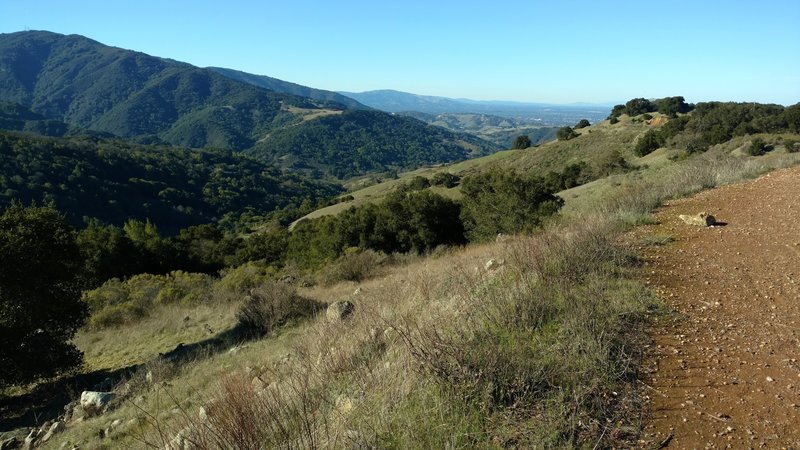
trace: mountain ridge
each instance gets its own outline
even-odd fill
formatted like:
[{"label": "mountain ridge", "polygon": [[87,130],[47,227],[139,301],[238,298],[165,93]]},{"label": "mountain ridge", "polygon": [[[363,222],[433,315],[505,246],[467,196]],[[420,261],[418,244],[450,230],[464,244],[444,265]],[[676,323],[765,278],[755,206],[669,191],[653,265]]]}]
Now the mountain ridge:
[{"label": "mountain ridge", "polygon": [[317,100],[330,101],[341,104],[347,108],[364,109],[368,109],[368,107],[351,98],[336,92],[313,88],[267,76],[253,74],[233,69],[211,66],[206,68],[229,78],[271,90],[276,92],[290,94]]},{"label": "mountain ridge", "polygon": [[[61,121],[84,130],[107,133],[145,143],[163,143],[192,148],[212,147],[240,151],[270,144],[273,138],[300,150],[302,158],[292,157],[279,161],[282,167],[301,170],[313,166],[329,176],[334,172],[360,175],[369,170],[388,170],[422,164],[450,162],[465,158],[477,147],[486,153],[498,150],[497,146],[474,137],[443,131],[419,121],[410,122],[364,106],[331,92],[318,90],[267,77],[226,70],[227,76],[214,70],[106,45],[79,35],[63,35],[46,31],[29,31],[0,35],[0,101],[17,103],[44,117]],[[341,127],[346,133],[320,129],[319,120],[327,115],[344,113],[350,109],[364,111],[357,115],[344,115],[341,123],[330,120],[321,124]],[[407,149],[413,149],[418,157],[421,149],[448,148],[445,152],[433,151],[439,159],[408,157]],[[356,156],[371,160],[370,152],[381,153],[380,164],[363,165],[354,161]],[[269,82],[275,88],[314,95],[317,99],[267,89]],[[287,141],[287,134],[303,138],[297,142]],[[335,164],[347,167],[335,171],[327,170]],[[321,141],[323,136],[333,137],[335,142]],[[351,141],[355,135],[359,144],[355,149]],[[401,143],[393,136],[402,135]]]}]

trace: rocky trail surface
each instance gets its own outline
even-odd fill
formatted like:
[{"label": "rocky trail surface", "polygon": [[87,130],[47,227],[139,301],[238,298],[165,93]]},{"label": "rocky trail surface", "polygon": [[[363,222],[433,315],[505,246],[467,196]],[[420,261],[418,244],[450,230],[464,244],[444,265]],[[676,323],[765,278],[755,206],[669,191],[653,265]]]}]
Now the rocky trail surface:
[{"label": "rocky trail surface", "polygon": [[[800,448],[800,167],[772,172],[756,180],[706,191],[691,198],[671,202],[657,213],[660,224],[638,230],[640,242],[650,242],[643,248],[647,281],[658,293],[673,313],[659,317],[652,329],[653,341],[645,379],[650,413],[642,443],[645,448],[689,449],[694,448]],[[688,225],[678,217],[682,214],[697,214],[704,211],[713,215],[722,225],[708,228]]]}]

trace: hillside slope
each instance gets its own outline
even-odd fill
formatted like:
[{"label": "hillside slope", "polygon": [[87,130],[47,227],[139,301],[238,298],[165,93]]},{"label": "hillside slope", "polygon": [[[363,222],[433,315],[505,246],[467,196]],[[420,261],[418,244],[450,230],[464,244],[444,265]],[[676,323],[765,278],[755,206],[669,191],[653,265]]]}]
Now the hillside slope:
[{"label": "hillside slope", "polygon": [[301,127],[288,127],[275,131],[266,139],[256,144],[248,153],[278,163],[299,169],[309,169],[326,172],[337,178],[347,178],[370,172],[382,172],[392,169],[407,169],[427,165],[451,162],[486,155],[498,150],[498,146],[468,134],[456,133],[437,127],[430,127],[413,118],[393,116],[373,111],[354,110],[335,115],[328,115],[309,122]]}]

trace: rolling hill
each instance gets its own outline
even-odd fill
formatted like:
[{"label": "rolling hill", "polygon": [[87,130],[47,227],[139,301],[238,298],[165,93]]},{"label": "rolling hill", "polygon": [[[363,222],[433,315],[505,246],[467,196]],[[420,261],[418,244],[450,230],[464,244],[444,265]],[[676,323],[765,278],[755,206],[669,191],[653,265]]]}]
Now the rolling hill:
[{"label": "rolling hill", "polygon": [[[408,163],[429,162],[442,163],[463,159],[477,148],[490,153],[498,148],[492,144],[435,128],[418,121],[413,122],[378,111],[363,111],[357,115],[342,114],[351,107],[364,108],[333,94],[325,94],[295,85],[291,90],[319,96],[330,96],[331,100],[305,98],[265,88],[266,79],[238,73],[248,81],[236,80],[215,71],[141,53],[107,46],[79,35],[64,35],[43,31],[30,31],[0,35],[0,101],[19,104],[48,119],[58,120],[82,129],[109,133],[122,137],[133,137],[145,142],[162,142],[191,148],[214,147],[240,151],[251,148],[257,143],[273,148],[279,144],[270,144],[271,139],[280,138],[279,143],[299,150],[303,156],[287,158],[293,162],[285,167],[315,167],[329,175],[342,172],[328,168],[329,157],[319,150],[335,148],[338,156],[346,160],[349,154],[377,151],[389,156],[388,160],[380,156],[381,168],[407,168]],[[318,119],[341,114],[341,128],[349,132],[321,133],[303,130],[312,127],[319,130]],[[430,148],[435,156],[421,160],[404,156],[405,147],[416,150]],[[354,173],[373,169],[352,161],[342,161]],[[366,144],[353,153],[350,141],[353,135]],[[287,142],[287,136],[303,136],[303,141]],[[319,142],[323,136],[335,136],[335,142]],[[404,142],[399,142],[395,135],[403,135]],[[448,152],[437,151],[438,147],[446,147]]]},{"label": "rolling hill", "polygon": [[531,140],[533,144],[537,144],[555,139],[558,127],[550,127],[533,125],[517,119],[486,114],[466,113],[453,113],[431,114],[412,111],[398,114],[418,119],[429,124],[445,128],[455,132],[469,133],[505,148],[511,148],[516,137],[522,135],[527,135]]}]

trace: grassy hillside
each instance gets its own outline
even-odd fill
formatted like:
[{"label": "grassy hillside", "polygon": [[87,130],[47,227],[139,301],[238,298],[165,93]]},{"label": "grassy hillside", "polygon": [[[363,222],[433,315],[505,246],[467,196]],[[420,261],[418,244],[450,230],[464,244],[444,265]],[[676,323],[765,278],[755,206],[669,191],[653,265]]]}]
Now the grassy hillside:
[{"label": "grassy hillside", "polygon": [[[510,150],[454,164],[418,169],[401,174],[395,179],[368,177],[352,180],[348,186],[352,200],[335,204],[310,213],[306,218],[314,218],[341,212],[349,207],[378,202],[414,178],[420,176],[430,179],[438,173],[450,173],[463,177],[500,169],[508,169],[540,176],[560,171],[570,165],[582,165],[581,176],[584,182],[647,167],[653,168],[670,165],[674,159],[689,157],[720,146],[739,155],[756,154],[751,151],[753,137],[759,133],[770,132],[767,141],[761,141],[759,152],[768,152],[777,149],[796,151],[796,137],[779,132],[800,132],[800,105],[787,106],[727,103],[700,103],[694,112],[675,118],[656,112],[631,117],[627,114],[617,115],[613,121],[606,120],[588,127],[574,130],[577,136],[567,140],[557,140],[524,150]],[[460,198],[459,188],[432,187],[433,190],[452,198]],[[641,148],[642,141],[653,134],[656,148]]]},{"label": "grassy hillside", "polygon": [[[373,177],[360,179],[361,183],[379,182],[362,188],[358,187],[359,180],[354,180],[348,185],[351,190],[347,195],[353,196],[353,200],[329,206],[311,213],[305,218],[313,218],[336,213],[353,206],[381,201],[387,195],[417,176],[421,176],[429,179],[439,173],[449,173],[463,177],[482,173],[496,169],[512,169],[527,173],[543,176],[552,171],[558,171],[570,164],[586,163],[589,170],[594,170],[598,176],[624,170],[620,165],[620,157],[635,165],[639,159],[632,153],[636,138],[652,127],[643,121],[634,122],[625,117],[622,122],[612,127],[606,122],[579,130],[581,136],[567,141],[551,141],[538,146],[523,150],[506,150],[490,155],[453,164],[418,169],[400,174],[399,178],[386,180]],[[434,191],[453,198],[460,198],[460,192],[458,187],[451,188],[433,187]]]},{"label": "grassy hillside", "polygon": [[[86,351],[90,370],[137,367],[117,385],[124,400],[104,415],[69,424],[66,432],[42,448],[58,448],[64,442],[86,446],[128,447],[144,444],[165,446],[181,433],[198,448],[229,448],[244,440],[278,447],[349,448],[356,445],[384,447],[555,448],[636,447],[647,391],[634,381],[642,355],[644,328],[648,316],[660,312],[653,292],[637,281],[633,250],[642,243],[620,247],[619,231],[650,218],[649,211],[663,200],[753,176],[772,168],[798,163],[798,156],[779,149],[760,157],[733,156],[721,147],[671,165],[613,176],[597,196],[536,235],[443,252],[431,256],[372,265],[368,279],[298,288],[292,292],[324,305],[347,298],[356,308],[347,320],[330,320],[325,315],[291,320],[262,339],[240,343],[227,338],[235,325],[236,289],[249,290],[251,296],[265,296],[277,288],[250,267],[231,271],[221,278],[197,284],[194,303],[157,304],[152,314],[130,325],[82,330],[76,341]],[[184,343],[189,359],[158,358],[159,352],[171,355],[177,343]],[[140,291],[148,286],[137,280]]]},{"label": "grassy hillside", "polygon": [[[333,95],[331,100],[318,100],[278,92],[261,87],[264,83],[248,78],[247,82],[225,76],[215,71],[127,50],[106,46],[81,36],[32,31],[0,35],[0,100],[19,104],[46,118],[60,120],[72,126],[150,142],[163,142],[191,148],[215,147],[233,150],[246,150],[259,143],[259,149],[252,153],[275,157],[288,156],[298,167],[309,166],[342,176],[390,167],[396,169],[423,162],[447,162],[464,158],[473,151],[494,150],[494,146],[476,139],[464,138],[429,126],[376,111],[363,111],[356,115],[342,115],[332,123],[315,124],[316,119],[343,112],[356,104]],[[336,131],[320,132],[322,128],[334,126]],[[420,159],[421,152],[432,155]],[[278,148],[291,148],[290,153]]]},{"label": "grassy hillside", "polygon": [[[638,280],[637,248],[668,241],[633,242],[623,232],[654,219],[650,211],[667,200],[800,162],[798,124],[791,119],[794,110],[721,104],[670,119],[620,116],[617,123],[584,128],[577,137],[532,149],[511,151],[432,170],[476,175],[498,168],[528,169],[524,177],[474,177],[462,180],[465,199],[458,205],[418,190],[389,195],[386,203],[332,219],[306,222],[291,232],[265,229],[246,237],[261,258],[214,274],[174,272],[110,280],[83,294],[92,315],[74,341],[87,354],[85,373],[31,386],[15,386],[0,399],[0,427],[58,417],[71,393],[91,388],[108,376],[118,399],[104,415],[68,421],[65,432],[42,446],[49,449],[69,444],[91,447],[165,446],[176,441],[200,448],[269,447],[338,448],[366,447],[479,448],[628,448],[638,446],[647,393],[638,381],[647,321],[660,310],[654,293]],[[464,247],[436,247],[436,231],[469,213],[515,213],[526,205],[513,203],[538,189],[535,174],[568,173],[579,162],[590,176],[582,185],[560,192],[568,201],[560,213],[531,216],[531,222],[521,224],[531,235],[510,236]],[[402,240],[427,254],[383,254],[367,246],[375,238],[380,245]],[[722,135],[728,128],[758,132],[737,132],[701,151],[690,151],[699,141]],[[281,244],[289,247],[280,265],[270,264],[264,252]],[[297,247],[320,257],[318,266],[302,266]],[[723,123],[711,134],[692,120]],[[656,133],[657,150],[642,145],[648,133]],[[734,112],[772,111],[725,121]],[[322,309],[346,299],[353,308],[333,308],[321,315]],[[330,258],[319,254],[323,245],[338,245]],[[508,196],[492,204],[491,186]],[[49,138],[54,153],[67,141]],[[147,160],[150,166],[166,166],[164,158]],[[213,174],[225,175],[226,165],[218,163]],[[43,169],[31,160],[27,174]],[[762,133],[758,127],[775,128],[781,132]],[[24,144],[16,141],[3,155]],[[418,182],[410,177],[394,183]]]}]

